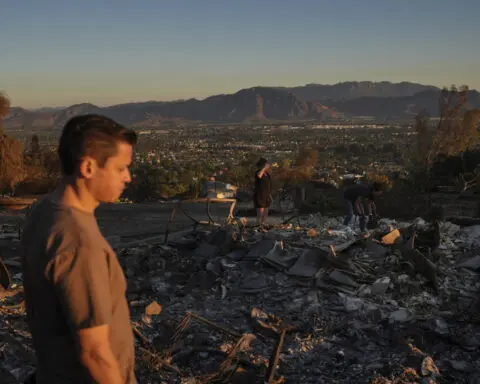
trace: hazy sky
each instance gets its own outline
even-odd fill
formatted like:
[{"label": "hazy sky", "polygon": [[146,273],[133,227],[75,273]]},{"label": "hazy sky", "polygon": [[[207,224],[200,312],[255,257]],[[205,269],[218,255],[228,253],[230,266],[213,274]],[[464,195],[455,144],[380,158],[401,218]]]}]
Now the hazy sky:
[{"label": "hazy sky", "polygon": [[82,102],[89,102],[105,105],[128,101],[157,100],[196,97],[202,98],[212,94],[233,92],[239,89],[256,85],[302,85],[308,83],[333,83],[352,80],[367,80],[412,81],[437,85],[465,84],[480,90],[480,0],[204,0],[13,0],[0,0],[0,90],[6,91],[14,104],[26,107],[61,106]]}]

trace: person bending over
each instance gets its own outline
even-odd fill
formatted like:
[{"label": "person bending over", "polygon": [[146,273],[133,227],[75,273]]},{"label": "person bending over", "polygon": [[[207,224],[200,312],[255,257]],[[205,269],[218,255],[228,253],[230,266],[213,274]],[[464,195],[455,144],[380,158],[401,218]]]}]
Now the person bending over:
[{"label": "person bending over", "polygon": [[370,186],[362,184],[355,184],[348,187],[344,190],[343,196],[347,210],[347,214],[343,224],[348,225],[351,221],[354,215],[359,216],[359,223],[360,229],[363,233],[366,228],[366,221],[364,205],[366,203],[369,216],[371,218],[376,215],[376,209],[374,201],[375,197],[381,195],[383,192],[383,186],[379,183],[374,183]]}]

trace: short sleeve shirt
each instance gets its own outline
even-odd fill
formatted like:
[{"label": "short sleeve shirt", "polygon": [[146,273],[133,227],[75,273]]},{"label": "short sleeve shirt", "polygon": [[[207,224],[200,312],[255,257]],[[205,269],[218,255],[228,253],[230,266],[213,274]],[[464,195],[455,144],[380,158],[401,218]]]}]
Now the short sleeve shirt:
[{"label": "short sleeve shirt", "polygon": [[114,252],[100,232],[94,215],[55,203],[46,197],[34,207],[26,223],[22,236],[22,256],[25,299],[28,323],[37,357],[37,380],[38,384],[51,383],[93,383],[94,381],[79,360],[77,332],[82,329],[109,324],[111,348],[119,364],[126,384],[135,383],[134,368],[134,344],[128,305],[126,298],[126,283],[123,271]]}]

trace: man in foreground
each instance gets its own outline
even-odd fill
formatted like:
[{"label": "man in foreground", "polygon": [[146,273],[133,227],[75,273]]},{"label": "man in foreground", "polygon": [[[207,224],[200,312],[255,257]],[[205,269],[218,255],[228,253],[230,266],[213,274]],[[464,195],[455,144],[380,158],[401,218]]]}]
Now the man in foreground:
[{"label": "man in foreground", "polygon": [[376,214],[376,209],[374,201],[375,197],[381,195],[383,192],[383,186],[379,183],[373,183],[373,185],[369,186],[362,184],[355,184],[346,188],[343,195],[347,210],[347,214],[343,224],[348,226],[354,215],[359,216],[359,223],[360,229],[363,233],[366,228],[366,220],[364,207],[364,203],[366,202],[369,216],[371,220]]},{"label": "man in foreground", "polygon": [[38,384],[76,383],[125,384],[136,383],[134,372],[134,343],[129,310],[126,298],[126,282],[122,269],[114,252],[100,232],[93,212],[101,202],[115,202],[131,179],[129,169],[132,159],[133,147],[136,143],[136,134],[108,118],[97,115],[85,115],[72,118],[65,126],[60,139],[58,151],[62,168],[62,181],[57,190],[36,203],[27,220],[22,236],[22,261],[27,318],[37,358],[36,380]]}]

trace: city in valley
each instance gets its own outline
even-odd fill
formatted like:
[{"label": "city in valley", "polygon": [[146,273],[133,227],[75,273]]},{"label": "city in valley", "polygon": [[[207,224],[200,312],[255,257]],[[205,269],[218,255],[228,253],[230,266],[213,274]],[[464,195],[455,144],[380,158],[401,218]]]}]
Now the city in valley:
[{"label": "city in valley", "polygon": [[[85,103],[63,108],[25,109],[2,96],[1,178],[0,311],[0,382],[9,383],[23,382],[35,371],[36,359],[27,325],[19,242],[27,215],[35,202],[55,189],[62,177],[57,145],[64,126],[73,116],[99,113],[135,130],[138,136],[130,171],[133,178],[118,201],[100,205],[95,214],[103,235],[117,254],[127,281],[127,296],[135,341],[137,382],[142,383],[474,383],[478,382],[480,335],[478,307],[480,230],[478,124],[480,120],[480,93],[463,87],[444,89],[412,83],[363,82],[333,86],[311,85],[303,87],[256,87],[205,99],[121,104],[105,107]],[[359,184],[382,186],[383,193],[375,201],[376,215],[369,218],[366,231],[359,230],[359,214],[346,226],[344,191]],[[259,225],[254,203],[257,165],[260,158],[269,160],[272,198],[265,225]],[[439,100],[447,96],[451,104],[439,107]]]}]

